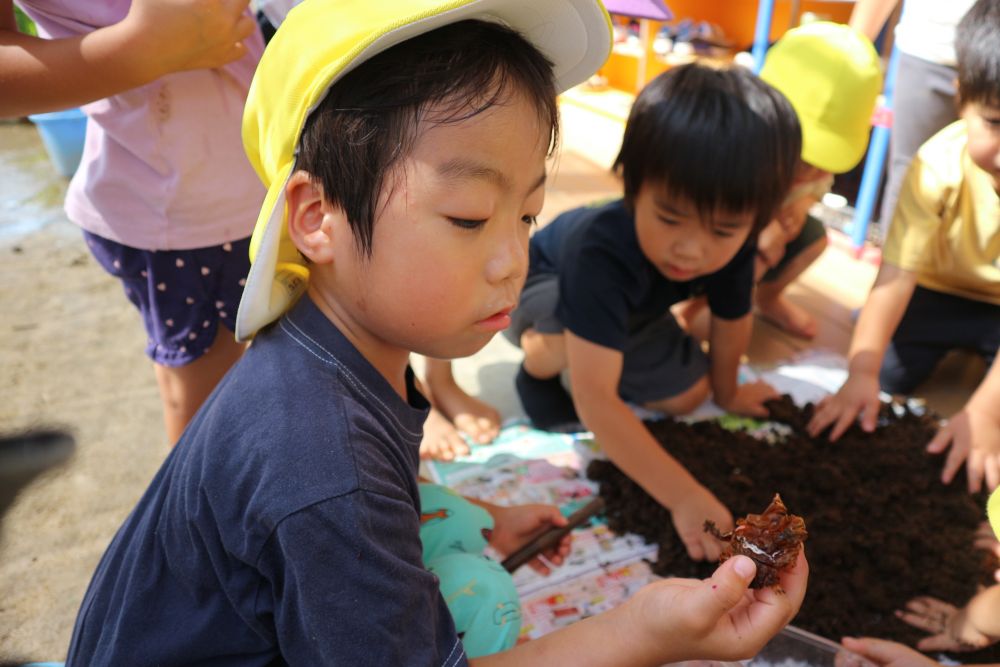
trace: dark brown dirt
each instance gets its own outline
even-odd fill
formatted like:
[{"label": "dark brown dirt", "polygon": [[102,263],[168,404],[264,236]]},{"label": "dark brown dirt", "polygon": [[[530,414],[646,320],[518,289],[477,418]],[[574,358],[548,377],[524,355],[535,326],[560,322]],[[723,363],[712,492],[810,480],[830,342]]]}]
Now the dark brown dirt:
[{"label": "dark brown dirt", "polygon": [[[843,636],[875,636],[913,644],[924,634],[898,620],[892,612],[917,595],[930,595],[961,606],[975,593],[979,584],[990,585],[997,559],[972,547],[975,530],[985,518],[985,496],[969,496],[959,480],[946,487],[938,481],[943,457],[926,455],[923,447],[934,435],[936,420],[897,406],[896,413],[886,406],[875,434],[865,434],[855,425],[836,443],[810,438],[803,430],[812,413],[812,405],[799,409],[786,397],[770,406],[772,419],[790,426],[793,433],[773,444],[743,431],[727,431],[716,420],[687,424],[668,419],[645,424],[655,438],[738,517],[761,511],[778,492],[791,512],[804,517],[809,535],[805,547],[810,565],[809,589],[794,625],[836,641]],[[637,533],[660,547],[654,572],[674,576],[708,576],[715,565],[690,561],[671,525],[668,513],[608,461],[594,461],[587,474],[600,484],[600,492],[607,502],[607,516],[612,530]],[[955,657],[966,663],[1000,661],[1000,646]]]}]

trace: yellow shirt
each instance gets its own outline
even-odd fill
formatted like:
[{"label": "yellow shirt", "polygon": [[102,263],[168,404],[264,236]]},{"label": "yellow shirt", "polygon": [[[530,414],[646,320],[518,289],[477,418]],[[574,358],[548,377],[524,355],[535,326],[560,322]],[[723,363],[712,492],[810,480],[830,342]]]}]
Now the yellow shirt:
[{"label": "yellow shirt", "polygon": [[914,157],[900,191],[898,202],[883,252],[883,259],[891,264],[916,273],[918,284],[926,288],[967,298],[1000,305],[1000,200],[989,175],[974,164],[968,154],[965,122],[960,120],[946,127],[925,143]]}]

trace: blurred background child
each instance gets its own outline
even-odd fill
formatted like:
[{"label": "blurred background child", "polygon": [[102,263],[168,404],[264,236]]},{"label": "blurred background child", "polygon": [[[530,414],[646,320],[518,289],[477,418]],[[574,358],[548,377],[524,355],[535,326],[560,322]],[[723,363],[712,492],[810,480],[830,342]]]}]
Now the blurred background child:
[{"label": "blurred background child", "polygon": [[831,426],[830,438],[835,441],[858,416],[865,431],[875,429],[880,389],[897,394],[910,394],[928,377],[944,354],[957,347],[974,350],[993,366],[963,409],[948,422],[929,446],[934,453],[951,448],[941,478],[948,483],[965,461],[970,492],[980,489],[984,479],[991,490],[1000,484],[1000,372],[994,361],[1000,340],[1000,67],[1000,4],[993,0],[979,0],[958,25],[956,41],[959,74],[958,101],[961,119],[938,133],[920,149],[909,168],[883,252],[880,270],[859,318],[849,349],[849,377],[840,390],[820,403],[808,428],[813,436]]}]

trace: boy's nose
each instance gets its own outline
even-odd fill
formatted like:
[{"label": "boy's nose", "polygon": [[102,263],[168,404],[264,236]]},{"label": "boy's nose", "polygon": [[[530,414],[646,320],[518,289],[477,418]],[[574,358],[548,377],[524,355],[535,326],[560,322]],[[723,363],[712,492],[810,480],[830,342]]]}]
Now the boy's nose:
[{"label": "boy's nose", "polygon": [[496,243],[492,249],[486,269],[486,276],[488,281],[493,284],[498,284],[509,281],[522,280],[526,277],[528,265],[528,226],[519,219],[513,230],[496,239]]}]

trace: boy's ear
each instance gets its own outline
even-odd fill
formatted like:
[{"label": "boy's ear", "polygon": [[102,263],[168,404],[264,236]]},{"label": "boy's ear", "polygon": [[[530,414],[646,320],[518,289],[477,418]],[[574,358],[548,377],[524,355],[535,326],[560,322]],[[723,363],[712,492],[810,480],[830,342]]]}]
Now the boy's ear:
[{"label": "boy's ear", "polygon": [[332,206],[325,199],[322,186],[314,182],[311,175],[300,169],[292,174],[286,186],[285,194],[287,210],[287,222],[289,235],[297,249],[309,260],[316,264],[332,263],[333,257],[334,229],[344,214],[340,207]]}]

